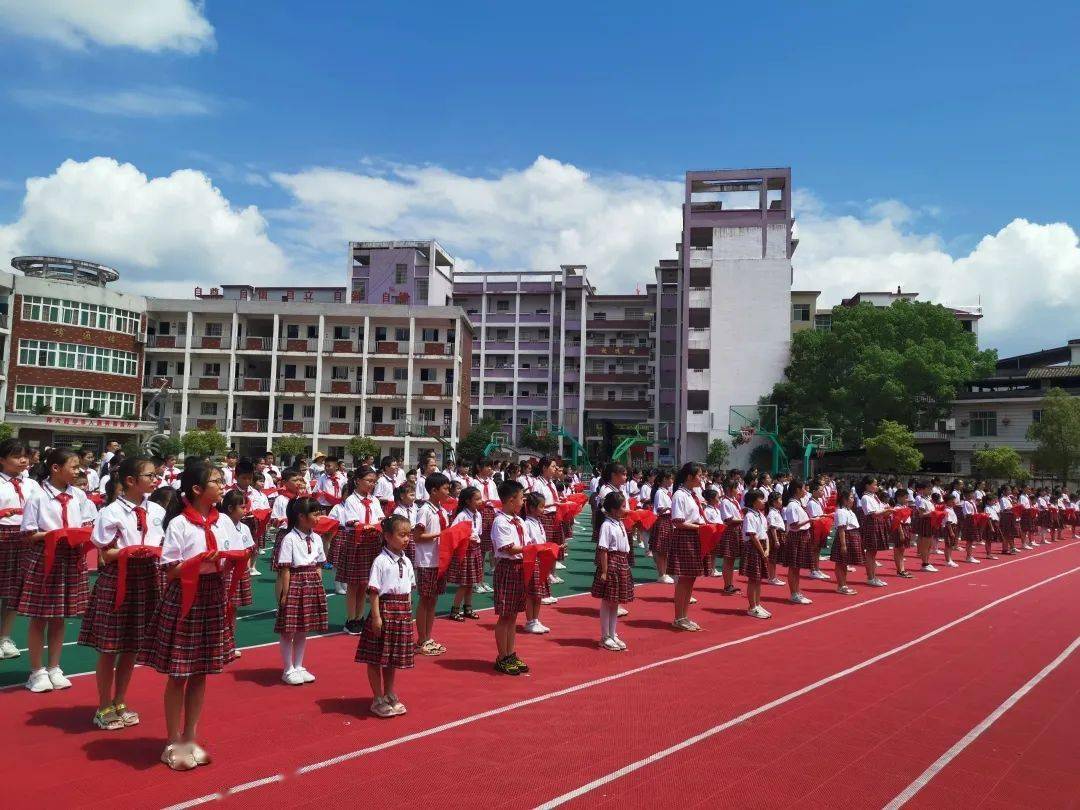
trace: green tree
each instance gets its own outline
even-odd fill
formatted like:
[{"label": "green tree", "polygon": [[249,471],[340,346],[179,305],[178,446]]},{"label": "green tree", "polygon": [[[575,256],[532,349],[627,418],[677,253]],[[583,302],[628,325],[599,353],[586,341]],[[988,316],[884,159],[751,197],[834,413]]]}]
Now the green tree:
[{"label": "green tree", "polygon": [[993,479],[1021,483],[1027,482],[1029,473],[1017,451],[1006,445],[977,451],[973,455],[973,469],[977,476],[988,479]]},{"label": "green tree", "polygon": [[1063,390],[1055,387],[1048,390],[1042,401],[1040,419],[1032,424],[1027,433],[1028,438],[1038,443],[1032,457],[1038,469],[1048,471],[1063,482],[1067,482],[1080,463],[1080,398],[1071,396]]},{"label": "green tree", "polygon": [[901,474],[915,473],[922,465],[923,455],[915,446],[914,434],[904,426],[891,420],[883,420],[879,426],[876,434],[865,439],[864,446],[872,468],[879,471]]},{"label": "green tree", "polygon": [[272,449],[276,457],[285,458],[293,461],[297,456],[307,454],[311,445],[310,440],[306,437],[300,434],[291,434],[289,435],[280,437],[273,442]]},{"label": "green tree", "polygon": [[793,336],[786,379],[762,400],[779,406],[781,440],[791,455],[801,446],[801,430],[808,426],[833,428],[834,435],[845,447],[858,447],[884,419],[920,428],[948,415],[959,386],[967,380],[994,373],[997,352],[979,350],[973,335],[964,329],[951,311],[937,304],[898,301],[886,309],[865,305],[838,308],[833,314],[831,331],[804,330]]},{"label": "green tree", "polygon": [[459,441],[457,448],[457,459],[470,463],[480,459],[483,455],[483,451],[489,442],[493,433],[502,429],[501,423],[493,417],[486,417],[473,426],[465,437]]},{"label": "green tree", "polygon": [[228,451],[228,444],[224,436],[215,428],[207,430],[192,430],[185,433],[181,439],[181,445],[186,456],[202,457],[221,457]]},{"label": "green tree", "polygon": [[720,438],[715,438],[709,445],[706,457],[706,462],[709,467],[715,469],[724,467],[728,460],[730,455],[730,446],[727,442]]},{"label": "green tree", "polygon": [[10,438],[14,435],[14,429],[12,425],[8,423],[0,423],[0,441]]},{"label": "green tree", "polygon": [[380,450],[378,444],[371,438],[357,435],[352,437],[346,444],[345,451],[353,460],[354,464],[358,464],[363,457],[370,456],[378,460]]}]

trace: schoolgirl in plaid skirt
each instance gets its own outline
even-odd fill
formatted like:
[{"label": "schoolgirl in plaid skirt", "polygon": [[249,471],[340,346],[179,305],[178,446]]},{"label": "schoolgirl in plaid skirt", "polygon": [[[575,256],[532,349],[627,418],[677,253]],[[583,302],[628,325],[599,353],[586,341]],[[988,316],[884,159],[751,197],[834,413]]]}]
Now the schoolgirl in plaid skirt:
[{"label": "schoolgirl in plaid skirt", "polygon": [[451,524],[468,523],[472,527],[469,545],[462,556],[454,556],[451,560],[447,575],[447,581],[457,586],[449,619],[460,622],[480,617],[472,608],[472,595],[475,587],[483,582],[483,556],[480,544],[480,537],[483,525],[482,511],[483,497],[479,489],[471,486],[466,488],[459,494],[458,507]]},{"label": "schoolgirl in plaid skirt", "polygon": [[801,593],[800,586],[801,570],[810,570],[812,563],[812,550],[810,532],[810,518],[801,502],[805,498],[806,492],[804,482],[794,479],[785,492],[783,497],[786,502],[782,512],[786,526],[786,535],[779,563],[787,566],[790,601],[794,604],[811,604],[810,600]]},{"label": "schoolgirl in plaid skirt", "polygon": [[786,584],[777,574],[777,567],[781,560],[783,548],[786,536],[786,524],[782,512],[782,494],[771,490],[766,496],[767,522],[769,529],[769,551],[767,583],[774,586],[782,586]]},{"label": "schoolgirl in plaid skirt", "polygon": [[717,555],[723,558],[722,572],[724,580],[723,594],[734,595],[740,591],[734,584],[734,575],[735,559],[742,556],[744,541],[743,525],[744,521],[744,513],[737,494],[738,484],[734,479],[724,484],[724,495],[718,504],[721,521],[726,527],[718,545]]},{"label": "schoolgirl in plaid skirt", "polygon": [[[89,601],[88,575],[84,549],[71,547],[66,541],[49,542],[45,533],[63,528],[79,528],[92,522],[94,510],[84,493],[71,485],[78,472],[79,458],[69,450],[55,449],[47,455],[45,461],[48,477],[42,484],[40,494],[24,504],[21,528],[31,542],[17,605],[18,613],[30,617],[29,647],[31,674],[26,687],[34,693],[71,686],[59,666],[65,628],[64,618],[83,615]],[[43,664],[44,640],[47,633],[49,649],[48,669]]]},{"label": "schoolgirl in plaid skirt", "polygon": [[0,442],[0,659],[16,658],[21,654],[11,637],[27,554],[31,544],[21,530],[23,508],[26,502],[41,491],[37,482],[23,476],[29,464],[29,448],[18,439],[10,438]]},{"label": "schoolgirl in plaid skirt", "polygon": [[417,517],[417,527],[413,537],[416,543],[415,568],[419,599],[416,610],[418,641],[418,650],[422,655],[435,656],[445,653],[446,648],[432,638],[437,597],[445,591],[446,583],[445,575],[440,575],[438,567],[439,555],[439,534],[450,526],[450,516],[441,504],[449,498],[450,480],[442,473],[434,473],[427,477],[425,484],[429,499],[419,506]]},{"label": "schoolgirl in plaid skirt", "polygon": [[289,508],[287,533],[283,540],[278,560],[278,574],[276,592],[278,608],[274,631],[280,635],[279,644],[283,665],[282,681],[291,686],[314,682],[315,676],[304,667],[304,655],[308,633],[324,633],[328,628],[327,597],[322,583],[321,564],[325,559],[323,540],[315,531],[316,522],[323,512],[323,508],[314,498],[302,497],[293,501]]},{"label": "schoolgirl in plaid skirt", "polygon": [[657,517],[649,536],[649,550],[652,555],[657,574],[658,581],[669,583],[673,582],[666,572],[668,554],[671,546],[672,526],[670,515],[672,498],[670,487],[673,479],[670,472],[663,471],[657,474],[653,484],[650,506]]},{"label": "schoolgirl in plaid skirt", "polygon": [[[529,581],[524,582],[526,601],[525,611],[526,615],[525,632],[539,635],[550,631],[539,619],[542,604],[554,604],[557,600],[552,596],[549,578],[540,578],[540,566],[536,565],[533,570],[533,575]],[[540,545],[550,541],[541,518],[544,512],[544,503],[541,493],[531,491],[525,498],[524,512],[525,540],[527,545]]]},{"label": "schoolgirl in plaid skirt", "polygon": [[335,579],[338,592],[344,588],[346,599],[346,632],[355,635],[360,633],[366,593],[366,583],[373,563],[381,548],[381,523],[384,513],[380,500],[375,496],[376,474],[372,467],[361,467],[353,474],[350,485],[345,488],[346,497],[332,508],[329,515],[340,523],[340,541],[335,564]]},{"label": "schoolgirl in plaid skirt", "polygon": [[859,488],[861,494],[858,499],[856,510],[865,557],[867,584],[872,587],[883,587],[887,584],[877,576],[878,564],[876,558],[877,553],[888,549],[887,522],[887,506],[880,500],[877,480],[871,476],[863,479]]},{"label": "schoolgirl in plaid skirt", "polygon": [[[895,521],[900,517],[890,513],[887,519],[888,533],[893,545],[893,555],[898,577],[908,579],[915,576],[906,570],[905,549],[909,547],[912,541],[911,522],[911,515]],[[910,507],[909,492],[906,488],[898,488],[894,496],[892,509],[904,509]]]},{"label": "schoolgirl in plaid skirt", "polygon": [[741,571],[747,579],[748,615],[754,618],[763,619],[771,618],[771,613],[762,606],[760,601],[761,581],[768,575],[769,531],[767,517],[763,510],[766,501],[760,490],[754,488],[747,491],[745,497],[746,511],[743,519],[742,532],[744,539],[744,548],[741,554],[742,560]]},{"label": "schoolgirl in plaid skirt", "polygon": [[676,578],[676,588],[674,604],[675,612],[673,627],[685,631],[698,631],[702,628],[687,616],[696,577],[706,574],[707,560],[702,553],[697,527],[705,524],[704,505],[695,491],[701,487],[704,469],[701,465],[690,462],[681,467],[675,481],[675,491],[672,502],[671,518],[674,527],[671,546],[667,561],[667,574]]},{"label": "schoolgirl in plaid skirt", "polygon": [[974,563],[978,562],[974,555],[974,545],[983,542],[985,530],[976,523],[975,516],[978,511],[973,490],[965,489],[962,494],[962,499],[960,505],[961,514],[960,519],[960,535],[965,545],[966,557],[965,562]]},{"label": "schoolgirl in plaid skirt", "polygon": [[618,652],[627,650],[627,646],[617,633],[618,605],[633,601],[633,581],[629,563],[630,541],[622,518],[627,514],[626,501],[622,493],[615,492],[605,496],[604,509],[607,516],[601,527],[598,540],[599,558],[590,593],[600,600],[600,645],[603,649]]},{"label": "schoolgirl in plaid skirt", "polygon": [[848,574],[848,566],[861,565],[866,562],[860,534],[860,526],[856,515],[852,509],[852,497],[850,491],[837,491],[836,498],[836,510],[834,514],[834,524],[836,532],[829,558],[834,562],[838,584],[837,592],[843,595],[853,595],[857,592],[847,584]]},{"label": "schoolgirl in plaid skirt", "polygon": [[[99,700],[92,722],[96,727],[107,730],[117,730],[139,724],[139,714],[126,706],[126,694],[138,653],[146,644],[146,627],[160,599],[157,558],[163,542],[165,510],[147,499],[158,483],[151,459],[134,457],[122,461],[117,474],[123,494],[102,508],[97,517],[91,540],[99,553],[99,572],[88,608],[81,624],[79,644],[97,649],[99,656],[96,676]],[[121,582],[124,590],[122,602],[116,604]],[[120,558],[123,553],[123,579]]]},{"label": "schoolgirl in plaid skirt", "polygon": [[1015,502],[1012,496],[1012,489],[1004,485],[999,491],[999,502],[1000,526],[1004,542],[1005,554],[1014,555],[1020,553],[1016,548],[1016,540],[1020,537],[1019,522],[1013,509]]},{"label": "schoolgirl in plaid skirt", "polygon": [[[186,463],[181,478],[182,501],[172,505],[166,513],[161,565],[171,571],[168,585],[148,625],[145,645],[138,655],[138,662],[169,676],[166,681],[165,721],[168,744],[162,754],[161,760],[173,770],[188,770],[210,762],[209,755],[193,736],[183,730],[197,728],[201,713],[202,700],[188,700],[189,694],[201,694],[205,689],[206,675],[220,673],[233,656],[231,634],[227,627],[226,595],[218,552],[233,550],[240,543],[231,518],[213,508],[223,494],[221,470],[204,462],[192,460]],[[197,575],[193,605],[186,615],[181,616],[182,594],[181,570],[191,570],[185,566],[194,566],[193,573]],[[184,706],[193,706],[194,716],[184,717]]]},{"label": "schoolgirl in plaid skirt", "polygon": [[[240,490],[234,489],[226,492],[217,507],[219,513],[227,516],[231,522],[231,527],[225,527],[222,534],[218,539],[219,544],[227,541],[230,549],[242,549],[248,552],[248,564],[227,566],[222,572],[223,586],[228,599],[231,594],[231,602],[227,607],[227,620],[230,615],[232,621],[227,621],[225,645],[230,658],[241,656],[241,652],[235,648],[237,610],[239,606],[252,604],[253,598],[249,563],[259,553],[247,523],[250,518],[249,507],[250,501]],[[232,529],[231,533],[226,531]]]},{"label": "schoolgirl in plaid skirt", "polygon": [[404,554],[404,549],[412,527],[403,516],[393,515],[384,521],[384,547],[373,564],[367,584],[370,607],[358,644],[355,660],[367,665],[367,672],[373,695],[371,710],[376,716],[387,718],[405,714],[407,709],[397,696],[395,686],[396,670],[413,668],[415,649],[414,637],[415,629],[411,607],[411,594],[415,581],[412,564]]},{"label": "schoolgirl in plaid skirt", "polygon": [[985,545],[985,553],[986,559],[998,559],[992,552],[992,543],[997,542],[1001,543],[1004,551],[1005,547],[1005,541],[1001,529],[1001,514],[997,496],[994,492],[987,492],[984,499],[983,513],[987,515],[988,521],[983,534]]},{"label": "schoolgirl in plaid skirt", "polygon": [[497,652],[495,670],[503,674],[516,676],[529,671],[528,667],[515,652],[517,615],[526,608],[526,595],[523,577],[523,561],[522,550],[527,543],[526,528],[520,515],[525,499],[523,486],[515,480],[506,480],[498,487],[503,509],[497,513],[492,528],[492,538],[496,562],[493,581],[494,589],[494,609],[498,618],[495,629]]}]

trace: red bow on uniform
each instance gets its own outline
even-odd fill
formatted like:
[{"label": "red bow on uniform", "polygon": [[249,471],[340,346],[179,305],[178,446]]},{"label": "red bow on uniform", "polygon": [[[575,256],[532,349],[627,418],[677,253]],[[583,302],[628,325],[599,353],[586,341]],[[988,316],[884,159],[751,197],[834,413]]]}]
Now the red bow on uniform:
[{"label": "red bow on uniform", "polygon": [[893,531],[899,530],[899,529],[904,520],[911,517],[912,511],[909,507],[900,507],[892,510],[890,514],[890,525]]}]

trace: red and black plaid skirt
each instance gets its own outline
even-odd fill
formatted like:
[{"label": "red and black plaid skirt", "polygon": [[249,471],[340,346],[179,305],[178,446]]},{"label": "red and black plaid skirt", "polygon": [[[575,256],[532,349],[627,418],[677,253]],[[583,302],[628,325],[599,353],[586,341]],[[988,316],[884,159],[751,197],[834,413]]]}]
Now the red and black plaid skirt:
[{"label": "red and black plaid skirt", "polygon": [[1000,523],[1003,536],[1007,539],[1016,539],[1019,535],[1018,521],[1014,513],[1010,510],[1002,510]]},{"label": "red and black plaid skirt", "polygon": [[226,634],[226,595],[223,578],[218,572],[199,576],[194,604],[186,616],[180,620],[181,590],[179,579],[171,579],[148,625],[145,645],[139,652],[137,662],[171,677],[186,677],[194,675],[219,673],[235,656],[230,633]]},{"label": "red and black plaid skirt", "polygon": [[789,530],[786,534],[784,545],[778,563],[786,567],[808,570],[812,568],[813,552],[810,530],[806,529],[799,531]]},{"label": "red and black plaid skirt", "polygon": [[479,543],[470,542],[464,555],[456,556],[451,559],[446,578],[449,583],[464,587],[470,587],[480,583],[484,580],[483,559],[483,553]]},{"label": "red and black plaid skirt", "polygon": [[528,583],[525,583],[525,590],[526,596],[541,599],[551,596],[551,589],[549,580],[542,580],[540,576],[540,567],[538,563],[534,567],[531,579]]},{"label": "red and black plaid skirt", "polygon": [[912,541],[912,535],[910,527],[906,524],[900,524],[896,529],[889,527],[889,533],[894,546],[902,549],[910,546]]},{"label": "red and black plaid skirt", "polygon": [[741,552],[740,572],[751,582],[757,582],[768,577],[766,558],[760,554],[751,540],[747,539]]},{"label": "red and black plaid skirt", "polygon": [[649,550],[656,554],[668,554],[671,546],[673,528],[669,514],[665,514],[657,517],[650,534],[649,541]]},{"label": "red and black plaid skirt", "polygon": [[555,517],[555,513],[542,512],[539,517],[539,521],[544,530],[546,541],[558,543],[562,541],[561,525],[556,524]]},{"label": "red and black plaid skirt", "polygon": [[1020,519],[1020,526],[1022,531],[1026,533],[1035,531],[1036,527],[1036,522],[1035,517],[1029,510],[1025,509]]},{"label": "red and black plaid skirt", "polygon": [[[327,549],[327,561],[336,569],[340,566],[341,554],[343,543],[343,535],[345,530],[339,529],[334,534],[330,540]],[[278,552],[280,551],[280,543],[275,542],[274,558],[276,562]]]},{"label": "red and black plaid skirt", "polygon": [[375,560],[382,550],[383,542],[381,532],[377,529],[366,529],[361,532],[348,529],[342,531],[342,541],[336,565],[335,581],[365,589]]},{"label": "red and black plaid skirt", "polygon": [[673,526],[671,545],[667,560],[667,568],[666,573],[671,576],[695,577],[708,575],[712,569],[711,564],[703,558],[697,529],[684,529]]},{"label": "red and black plaid skirt", "polygon": [[865,556],[859,529],[845,529],[845,547],[841,549],[841,544],[838,537],[834,538],[829,559],[838,565],[861,565],[865,563]]},{"label": "red and black plaid skirt", "polygon": [[771,563],[779,564],[781,559],[782,551],[786,538],[786,531],[777,529],[774,531],[775,537],[774,541],[770,545],[770,549],[769,558]]},{"label": "red and black plaid skirt", "polygon": [[933,528],[931,515],[927,514],[918,514],[912,518],[912,533],[922,538],[928,538],[933,536]]},{"label": "red and black plaid skirt", "polygon": [[[282,544],[284,539],[289,532],[284,526],[277,529],[275,536],[271,553],[271,569],[275,571],[279,570],[281,566],[278,562]],[[335,541],[341,532],[335,534]],[[331,554],[334,552],[331,549]]]},{"label": "red and black plaid skirt", "polygon": [[730,525],[726,527],[717,545],[714,550],[714,556],[729,558],[740,557],[743,551],[744,541],[742,526],[738,525]]},{"label": "red and black plaid skirt", "polygon": [[159,601],[157,559],[131,558],[127,563],[125,598],[119,609],[113,608],[118,582],[118,566],[115,561],[100,567],[90,600],[81,624],[78,643],[106,654],[137,653],[145,646],[148,622]]},{"label": "red and black plaid skirt", "polygon": [[284,603],[278,606],[274,629],[277,634],[296,633],[321,633],[326,631],[328,627],[327,599],[322,580],[321,571],[318,566],[305,566],[290,569],[290,579],[288,589]]},{"label": "red and black plaid skirt", "polygon": [[235,575],[239,577],[234,596],[234,603],[237,607],[246,606],[253,604],[253,592],[251,580],[250,569],[248,565],[242,563],[235,566],[230,566],[223,574],[224,585],[227,596],[232,586],[232,579]]},{"label": "red and black plaid skirt", "polygon": [[30,544],[20,526],[0,526],[0,600],[13,604],[18,600],[25,571]]},{"label": "red and black plaid skirt", "polygon": [[89,581],[85,555],[81,550],[72,548],[62,541],[57,545],[53,566],[47,578],[44,572],[44,543],[38,542],[31,544],[26,557],[26,568],[17,605],[17,613],[34,618],[62,618],[82,615],[86,611],[89,601]]},{"label": "red and black plaid skirt", "polygon": [[[523,561],[501,558],[497,559],[493,579],[494,597],[494,608],[496,615],[500,617],[514,616],[525,610],[525,587],[523,579]],[[538,576],[538,570],[533,576]]]},{"label": "red and black plaid skirt", "polygon": [[972,516],[965,515],[960,521],[961,533],[961,539],[966,542],[978,543],[983,541],[984,530],[975,524]]},{"label": "red and black plaid skirt", "polygon": [[858,516],[864,552],[873,552],[889,550],[888,535],[885,514],[880,512],[868,514],[859,511]]},{"label": "red and black plaid skirt", "polygon": [[944,540],[946,547],[953,549],[957,548],[959,544],[959,535],[958,524],[952,523],[943,523],[938,535]]},{"label": "red and black plaid skirt", "polygon": [[483,554],[488,554],[493,552],[493,546],[491,538],[491,530],[495,517],[495,511],[493,507],[485,503],[481,509],[482,525],[480,546]]},{"label": "red and black plaid skirt", "polygon": [[607,553],[607,576],[606,580],[601,579],[601,572],[598,567],[595,572],[591,588],[591,595],[605,601],[623,604],[632,602],[634,598],[634,585],[627,552],[609,551]]},{"label": "red and black plaid skirt", "polygon": [[384,594],[379,596],[380,615],[382,619],[382,632],[376,637],[371,630],[371,617],[370,612],[364,623],[354,660],[360,663],[386,668],[404,669],[413,668],[415,655],[415,623],[413,619],[410,594]]},{"label": "red and black plaid skirt", "polygon": [[446,575],[440,576],[437,567],[419,567],[415,568],[417,587],[417,591],[420,597],[437,597],[446,591]]}]

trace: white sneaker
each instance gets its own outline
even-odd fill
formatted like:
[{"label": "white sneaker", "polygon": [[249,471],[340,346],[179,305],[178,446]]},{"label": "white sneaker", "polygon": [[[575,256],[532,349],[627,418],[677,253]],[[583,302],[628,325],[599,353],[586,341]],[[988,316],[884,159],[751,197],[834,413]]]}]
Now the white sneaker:
[{"label": "white sneaker", "polygon": [[934,553],[940,555],[944,555],[944,550],[940,548],[934,550]]},{"label": "white sneaker", "polygon": [[546,628],[537,620],[526,621],[523,632],[531,634],[543,634],[547,628]]},{"label": "white sneaker", "polygon": [[566,565],[560,561],[556,561],[554,567],[557,570],[564,570],[566,567]]},{"label": "white sneaker", "polygon": [[473,593],[477,594],[481,594],[485,592],[484,586],[481,582],[473,586]]},{"label": "white sneaker", "polygon": [[252,576],[261,576],[261,572],[259,571],[255,568],[251,568],[250,570],[249,568],[249,575]]},{"label": "white sneaker", "polygon": [[1022,547],[1026,550],[1033,550],[1034,546],[1033,545],[1029,543],[1025,543]]},{"label": "white sneaker", "polygon": [[719,568],[714,568],[712,571],[711,576],[714,577],[720,577],[722,576],[722,572]]},{"label": "white sneaker", "polygon": [[305,682],[302,675],[297,669],[292,669],[282,675],[283,682],[289,685],[301,685]]},{"label": "white sneaker", "polygon": [[875,578],[868,580],[867,584],[872,587],[878,588],[881,587],[886,587],[887,583],[880,579],[876,577]]},{"label": "white sneaker", "polygon": [[48,669],[47,675],[54,689],[64,689],[69,688],[73,685],[70,680],[66,678],[63,672],[59,667]]},{"label": "white sneaker", "polygon": [[755,606],[746,611],[748,616],[758,619],[767,619],[771,615],[760,606]]},{"label": "white sneaker", "polygon": [[691,596],[689,602],[689,604],[696,604],[698,601],[696,597]]},{"label": "white sneaker", "polygon": [[812,600],[811,600],[800,593],[796,593],[790,597],[790,602],[794,604],[807,605],[812,604]]},{"label": "white sneaker", "polygon": [[786,581],[779,578],[780,577],[775,577],[766,581],[766,585],[767,584],[774,586],[781,586],[786,585]]},{"label": "white sneaker", "polygon": [[628,646],[622,639],[617,636],[610,637],[618,644],[621,650],[627,650]]},{"label": "white sneaker", "polygon": [[926,572],[934,573],[938,572],[938,568],[931,564],[927,564],[922,566],[922,570]]},{"label": "white sneaker", "polygon": [[658,582],[665,584],[674,584],[675,580],[672,576],[665,574],[659,577]]},{"label": "white sneaker", "polygon": [[42,668],[31,673],[29,678],[26,684],[26,688],[30,691],[36,693],[51,691],[54,689],[53,685],[46,669]]},{"label": "white sneaker", "polygon": [[700,627],[687,618],[675,619],[672,626],[677,629],[685,631],[699,631]]},{"label": "white sneaker", "polygon": [[624,650],[613,638],[607,637],[600,642],[600,646],[605,650],[618,652]]},{"label": "white sneaker", "polygon": [[946,562],[946,567],[951,568],[958,568],[959,564],[954,561],[951,560]]},{"label": "white sneaker", "polygon": [[293,671],[298,673],[301,677],[303,683],[311,683],[316,681],[316,677],[302,666]]},{"label": "white sneaker", "polygon": [[4,638],[0,639],[0,659],[7,659],[19,657],[21,654],[19,650],[9,636]]},{"label": "white sneaker", "polygon": [[830,576],[821,570],[817,569],[818,570],[812,570],[809,575],[810,579],[826,581],[824,580],[831,580]]},{"label": "white sneaker", "polygon": [[486,583],[482,583],[483,592],[488,593],[493,593],[494,591],[493,587],[485,582]]},{"label": "white sneaker", "polygon": [[629,615],[629,611],[620,605],[617,609],[617,617],[621,617]]},{"label": "white sneaker", "polygon": [[558,603],[558,598],[554,596],[546,596],[548,597],[543,597],[540,601],[542,605],[550,605]]},{"label": "white sneaker", "polygon": [[347,595],[347,584],[340,582],[335,582],[335,593],[339,595]]},{"label": "white sneaker", "polygon": [[965,559],[965,562],[971,564],[981,564],[981,561],[976,558],[972,557]]}]

